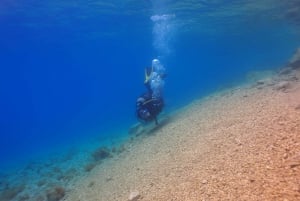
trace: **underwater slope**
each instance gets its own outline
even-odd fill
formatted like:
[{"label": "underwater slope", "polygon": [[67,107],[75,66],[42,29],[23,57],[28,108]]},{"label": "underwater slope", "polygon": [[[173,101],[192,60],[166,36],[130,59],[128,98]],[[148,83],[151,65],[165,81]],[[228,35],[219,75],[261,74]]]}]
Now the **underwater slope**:
[{"label": "underwater slope", "polygon": [[113,159],[92,171],[90,176],[74,186],[74,190],[69,193],[65,200],[103,201],[114,200],[141,200],[146,201],[187,200],[300,200],[300,150],[300,69],[299,60],[288,67],[281,70],[274,76],[259,80],[250,85],[239,87],[218,93],[192,103],[181,111],[166,125],[159,130],[145,137],[128,144],[127,151],[121,154],[119,158]]}]

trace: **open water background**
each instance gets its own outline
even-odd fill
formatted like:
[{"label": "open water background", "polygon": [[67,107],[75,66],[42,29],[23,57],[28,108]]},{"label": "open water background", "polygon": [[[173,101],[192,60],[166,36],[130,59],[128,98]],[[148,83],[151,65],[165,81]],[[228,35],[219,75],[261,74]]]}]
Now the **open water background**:
[{"label": "open water background", "polygon": [[165,85],[166,113],[173,111],[195,99],[222,88],[244,81],[248,72],[258,70],[275,69],[285,64],[300,44],[299,30],[300,20],[300,2],[295,0],[284,1],[274,0],[216,0],[210,1],[202,0],[164,0],[114,0],[110,1],[90,0],[1,0],[0,5],[0,170],[15,167],[38,155],[86,143],[91,139],[103,140],[127,135],[128,128],[137,121],[134,114],[136,98],[145,91],[143,84],[145,66],[151,65],[152,59],[159,58],[169,73]]}]

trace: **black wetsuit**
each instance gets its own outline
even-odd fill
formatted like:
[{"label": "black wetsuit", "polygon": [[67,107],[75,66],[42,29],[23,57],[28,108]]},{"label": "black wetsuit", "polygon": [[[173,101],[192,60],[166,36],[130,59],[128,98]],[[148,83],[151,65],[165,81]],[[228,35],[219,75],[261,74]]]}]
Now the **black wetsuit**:
[{"label": "black wetsuit", "polygon": [[137,102],[136,105],[136,109],[137,117],[141,120],[145,122],[149,122],[155,120],[156,125],[157,123],[157,115],[162,111],[164,104],[164,102],[162,98],[153,98],[151,93],[150,92],[146,92],[148,93],[143,94],[139,97]]}]

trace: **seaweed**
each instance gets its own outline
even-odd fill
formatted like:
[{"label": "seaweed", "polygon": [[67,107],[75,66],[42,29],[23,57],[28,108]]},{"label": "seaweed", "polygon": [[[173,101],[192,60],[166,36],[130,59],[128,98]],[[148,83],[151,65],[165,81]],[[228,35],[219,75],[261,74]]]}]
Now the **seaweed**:
[{"label": "seaweed", "polygon": [[58,201],[62,199],[65,195],[65,190],[64,188],[60,186],[58,186],[54,187],[54,188],[47,191],[46,193],[47,201]]},{"label": "seaweed", "polygon": [[27,194],[20,196],[18,200],[19,201],[26,201],[30,199],[30,196]]},{"label": "seaweed", "polygon": [[95,184],[94,180],[93,182],[92,180],[88,185],[88,187],[93,187]]},{"label": "seaweed", "polygon": [[120,145],[116,147],[113,147],[112,149],[112,153],[117,154],[119,154],[125,151],[126,150],[125,145]]},{"label": "seaweed", "polygon": [[37,186],[41,187],[42,186],[46,184],[46,180],[44,179],[41,180],[37,182]]},{"label": "seaweed", "polygon": [[93,157],[95,161],[100,161],[110,157],[112,157],[112,153],[111,152],[108,148],[104,147],[101,147],[99,148],[92,153],[92,157]]},{"label": "seaweed", "polygon": [[57,179],[61,181],[61,180],[64,181],[68,181],[72,180],[75,176],[77,172],[75,168],[72,168],[67,171],[63,173],[62,171],[57,177]]},{"label": "seaweed", "polygon": [[74,168],[73,168],[69,169],[69,170],[65,172],[65,175],[63,179],[65,181],[69,181],[73,179],[76,175],[77,174],[77,170]]},{"label": "seaweed", "polygon": [[9,184],[6,180],[5,181],[3,177],[3,180],[1,177],[0,180],[1,178],[0,183],[0,191],[1,191],[8,188]]},{"label": "seaweed", "polygon": [[39,195],[33,200],[38,201],[45,201],[45,198],[41,195]]},{"label": "seaweed", "polygon": [[87,172],[90,172],[96,165],[96,163],[92,162],[90,163],[89,163],[85,166],[84,170]]},{"label": "seaweed", "polygon": [[58,167],[53,167],[52,170],[54,173],[62,173],[62,170]]},{"label": "seaweed", "polygon": [[1,192],[0,193],[0,200],[3,201],[9,201],[13,199],[14,198],[25,189],[25,185],[23,184],[21,185],[12,187],[8,187]]}]

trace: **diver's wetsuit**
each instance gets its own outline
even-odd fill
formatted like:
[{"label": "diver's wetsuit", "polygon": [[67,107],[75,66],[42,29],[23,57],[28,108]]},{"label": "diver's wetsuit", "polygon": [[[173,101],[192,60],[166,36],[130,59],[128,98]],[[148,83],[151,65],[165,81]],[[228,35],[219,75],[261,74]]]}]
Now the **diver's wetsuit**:
[{"label": "diver's wetsuit", "polygon": [[155,120],[155,123],[158,124],[156,116],[161,112],[164,105],[163,99],[161,98],[157,99],[152,97],[151,93],[148,92],[140,96],[137,101],[136,106],[137,117],[145,122],[149,122],[153,120]]},{"label": "diver's wetsuit", "polygon": [[148,92],[143,94],[137,99],[136,106],[136,112],[138,119],[139,119],[145,122],[149,122],[155,119],[155,123],[158,124],[157,120],[157,116],[162,110],[164,106],[164,103],[162,93],[164,82],[163,80],[166,76],[164,67],[161,65],[158,59],[154,59],[152,62],[152,67],[149,67],[145,69],[145,81],[144,83],[148,91]]}]

